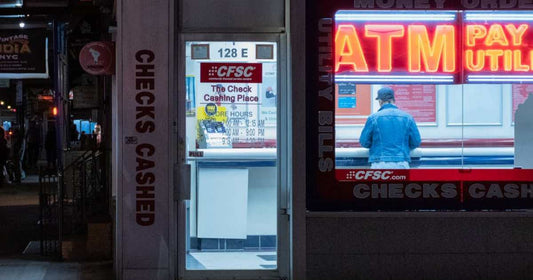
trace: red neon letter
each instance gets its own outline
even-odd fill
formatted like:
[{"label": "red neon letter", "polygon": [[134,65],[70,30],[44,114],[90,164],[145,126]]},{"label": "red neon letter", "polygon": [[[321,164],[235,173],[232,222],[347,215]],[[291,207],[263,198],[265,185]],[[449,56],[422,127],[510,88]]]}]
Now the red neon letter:
[{"label": "red neon letter", "polygon": [[499,44],[502,46],[508,46],[509,44],[505,35],[503,28],[500,24],[494,24],[490,26],[487,36],[485,40],[485,45],[487,46],[491,46],[495,44]]},{"label": "red neon letter", "polygon": [[337,72],[341,65],[348,65],[352,67],[355,72],[368,72],[368,66],[364,57],[363,51],[354,26],[352,25],[339,25],[336,33],[335,40],[335,72]]},{"label": "red neon letter", "polygon": [[413,25],[408,28],[409,43],[408,47],[409,53],[409,72],[420,72],[421,68],[421,59],[423,59],[425,63],[425,71],[430,72],[437,72],[440,62],[442,56],[443,59],[443,72],[455,72],[455,48],[455,29],[453,25],[438,25],[436,28],[433,40],[433,46],[430,42],[426,26],[422,25]]},{"label": "red neon letter", "polygon": [[473,50],[466,50],[465,53],[465,67],[470,71],[475,72],[480,71],[484,68],[485,62],[485,55],[483,50],[476,51],[476,59],[477,63],[478,64],[474,63],[474,54]]},{"label": "red neon letter", "polygon": [[377,68],[378,72],[390,72],[392,69],[392,37],[404,37],[404,27],[401,25],[365,25],[365,36],[377,38]]},{"label": "red neon letter", "polygon": [[471,47],[476,45],[475,44],[476,39],[480,39],[485,37],[487,32],[486,27],[482,25],[467,25],[466,28],[466,45]]},{"label": "red neon letter", "polygon": [[508,31],[512,37],[513,43],[511,43],[515,46],[522,46],[523,36],[525,32],[528,28],[528,24],[521,24],[517,29],[513,24],[509,24],[505,26]]}]

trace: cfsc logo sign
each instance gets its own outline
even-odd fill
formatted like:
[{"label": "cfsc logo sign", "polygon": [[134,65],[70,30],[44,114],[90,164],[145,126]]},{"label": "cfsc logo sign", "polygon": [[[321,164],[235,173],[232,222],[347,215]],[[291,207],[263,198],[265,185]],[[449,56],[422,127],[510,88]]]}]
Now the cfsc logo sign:
[{"label": "cfsc logo sign", "polygon": [[201,83],[208,82],[239,83],[262,83],[262,63],[201,63]]},{"label": "cfsc logo sign", "polygon": [[344,181],[405,181],[409,179],[409,174],[407,170],[339,170],[339,172],[336,172],[337,178]]}]

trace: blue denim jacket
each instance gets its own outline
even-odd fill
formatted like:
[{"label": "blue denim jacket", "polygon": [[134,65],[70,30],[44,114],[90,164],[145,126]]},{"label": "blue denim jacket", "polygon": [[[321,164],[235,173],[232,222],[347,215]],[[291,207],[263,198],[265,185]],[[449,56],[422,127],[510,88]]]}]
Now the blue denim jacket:
[{"label": "blue denim jacket", "polygon": [[419,131],[413,117],[409,114],[399,109],[394,104],[384,104],[377,112],[369,116],[359,139],[361,146],[369,149],[369,163],[382,161],[391,162],[396,162],[405,161],[410,162],[410,150],[414,149],[420,145],[421,141]]}]

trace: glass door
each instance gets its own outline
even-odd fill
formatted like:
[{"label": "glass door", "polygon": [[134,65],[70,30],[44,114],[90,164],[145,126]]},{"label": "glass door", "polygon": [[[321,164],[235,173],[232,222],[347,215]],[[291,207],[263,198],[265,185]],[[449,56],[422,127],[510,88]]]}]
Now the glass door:
[{"label": "glass door", "polygon": [[286,195],[280,188],[279,116],[279,94],[281,90],[278,40],[244,41],[232,41],[186,40],[182,42],[184,58],[184,93],[179,98],[185,98],[184,107],[177,111],[184,113],[185,161],[190,167],[189,197],[184,203],[180,217],[185,216],[185,223],[178,229],[182,235],[179,256],[181,271],[185,278],[209,277],[213,278],[248,275],[277,278],[279,274],[280,244],[280,234],[287,227],[279,217],[286,214],[286,206],[279,200]]}]

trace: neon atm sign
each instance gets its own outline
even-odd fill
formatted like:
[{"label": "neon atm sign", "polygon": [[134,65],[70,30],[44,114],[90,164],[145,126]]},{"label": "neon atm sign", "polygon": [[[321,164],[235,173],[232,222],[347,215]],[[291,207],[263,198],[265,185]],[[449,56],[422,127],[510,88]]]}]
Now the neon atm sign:
[{"label": "neon atm sign", "polygon": [[334,65],[337,82],[349,81],[363,83],[393,82],[398,83],[442,83],[533,82],[533,27],[533,13],[526,12],[442,11],[404,11],[400,14],[395,11],[338,11],[335,16],[335,48]]}]

